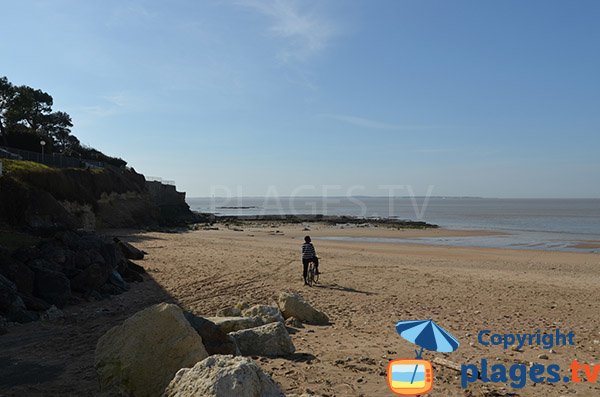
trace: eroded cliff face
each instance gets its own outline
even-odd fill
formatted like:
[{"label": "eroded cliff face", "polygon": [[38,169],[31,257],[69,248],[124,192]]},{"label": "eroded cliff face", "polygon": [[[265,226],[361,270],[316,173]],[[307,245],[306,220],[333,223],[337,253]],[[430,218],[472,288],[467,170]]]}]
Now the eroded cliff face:
[{"label": "eroded cliff face", "polygon": [[92,230],[108,228],[121,228],[179,224],[194,218],[185,201],[185,193],[177,192],[174,186],[163,185],[158,182],[146,182],[144,176],[132,170],[114,169],[89,170],[79,169],[48,169],[9,172],[0,177],[0,222],[8,224],[15,228],[42,231],[60,229],[77,229]]},{"label": "eroded cliff face", "polygon": [[192,221],[194,216],[185,200],[186,195],[185,192],[178,192],[175,186],[163,184],[155,181],[147,181],[146,184],[151,200],[158,207],[159,213],[159,217],[161,224],[168,225],[175,225]]},{"label": "eroded cliff face", "polygon": [[86,231],[92,231],[96,230],[96,216],[91,205],[89,204],[81,204],[77,202],[63,201],[58,203],[72,216],[73,216],[76,221],[78,226],[77,228]]},{"label": "eroded cliff face", "polygon": [[103,193],[101,197],[97,202],[96,221],[97,228],[114,228],[137,227],[161,224],[160,213],[158,207],[152,201],[150,196],[146,191],[140,192],[129,191],[124,193],[118,193],[114,192],[108,193]]}]

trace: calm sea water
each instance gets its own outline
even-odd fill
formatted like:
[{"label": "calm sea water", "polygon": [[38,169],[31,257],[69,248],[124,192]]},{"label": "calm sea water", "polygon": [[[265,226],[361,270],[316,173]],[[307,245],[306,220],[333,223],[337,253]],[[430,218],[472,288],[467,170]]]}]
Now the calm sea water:
[{"label": "calm sea water", "polygon": [[[287,214],[310,214],[349,215],[367,217],[385,217],[424,221],[452,229],[474,229],[507,231],[509,236],[411,239],[411,243],[498,247],[528,248],[596,252],[600,250],[595,248],[579,249],[572,247],[580,241],[600,241],[600,199],[498,199],[476,198],[423,198],[354,197],[350,198],[334,197],[325,198],[321,197],[245,197],[241,198],[189,198],[188,202],[193,210],[228,215]],[[408,242],[402,239],[376,241]]]}]

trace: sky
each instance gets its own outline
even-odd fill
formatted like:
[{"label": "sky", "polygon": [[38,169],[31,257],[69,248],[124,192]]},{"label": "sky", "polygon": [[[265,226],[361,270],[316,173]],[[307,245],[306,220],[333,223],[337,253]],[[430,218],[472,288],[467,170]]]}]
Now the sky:
[{"label": "sky", "polygon": [[0,29],[0,74],[15,83],[42,89],[54,96],[54,109],[68,112],[74,120],[73,132],[83,143],[124,159],[140,173],[173,181],[190,197],[217,195],[388,195],[392,185],[397,195],[516,197],[600,197],[600,2],[593,0],[565,1],[394,0],[362,1],[205,0],[137,1],[24,0],[3,2]]}]

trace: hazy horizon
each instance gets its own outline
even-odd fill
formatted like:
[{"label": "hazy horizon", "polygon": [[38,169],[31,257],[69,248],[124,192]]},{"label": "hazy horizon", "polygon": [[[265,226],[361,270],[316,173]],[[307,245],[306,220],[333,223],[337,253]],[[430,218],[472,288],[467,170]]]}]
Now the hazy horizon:
[{"label": "hazy horizon", "polygon": [[414,194],[442,196],[471,196],[497,198],[600,198],[600,144],[600,53],[594,50],[600,40],[600,2],[590,0],[571,2],[552,0],[485,2],[462,0],[452,2],[411,0],[374,2],[250,0],[146,2],[114,0],[98,2],[24,0],[5,4],[0,29],[3,60],[0,73],[16,85],[25,84],[49,92],[54,98],[54,108],[68,112],[74,120],[73,132],[83,143],[127,160],[137,171],[175,181],[190,197],[208,197],[219,187],[248,196],[291,195],[303,186],[341,186],[340,196],[357,185],[365,189],[352,191],[358,195],[386,195],[378,185],[410,185]]},{"label": "hazy horizon", "polygon": [[242,196],[221,196],[217,195],[213,196],[190,196],[186,194],[186,199],[200,199],[223,198],[237,199],[250,198],[273,198],[277,199],[286,198],[384,198],[405,199],[418,198],[441,199],[486,199],[509,200],[600,200],[600,197],[494,197],[472,196],[424,196],[420,195],[410,196],[397,196],[375,195],[359,195],[347,196],[341,195],[319,196],[302,195],[294,196],[285,195],[275,196],[248,195]]}]

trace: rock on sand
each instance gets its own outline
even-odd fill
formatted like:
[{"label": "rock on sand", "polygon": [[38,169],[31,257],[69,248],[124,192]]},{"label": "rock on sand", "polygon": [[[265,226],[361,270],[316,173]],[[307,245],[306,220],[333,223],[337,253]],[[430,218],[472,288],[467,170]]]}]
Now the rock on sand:
[{"label": "rock on sand", "polygon": [[242,355],[250,356],[254,355],[263,356],[283,356],[291,354],[295,352],[295,347],[285,326],[280,322],[274,322],[259,327],[233,332],[229,334],[233,336]]},{"label": "rock on sand", "polygon": [[258,317],[208,317],[207,319],[217,325],[223,332],[228,333],[240,330],[257,327],[264,324],[263,320]]},{"label": "rock on sand", "polygon": [[213,355],[217,354],[224,355],[240,355],[240,354],[235,341],[231,336],[221,330],[217,325],[203,317],[197,316],[190,312],[185,312],[184,315],[188,321],[201,337],[204,345],[209,355]]},{"label": "rock on sand", "polygon": [[166,397],[191,397],[195,396],[214,397],[283,397],[284,395],[276,383],[266,374],[251,359],[243,357],[235,357],[228,355],[214,355],[198,363],[192,368],[186,368],[179,370],[166,389],[164,395]]},{"label": "rock on sand", "polygon": [[314,308],[299,295],[294,293],[282,292],[278,298],[278,305],[285,318],[294,317],[303,322],[316,325],[325,325],[329,324],[329,319],[326,314]]},{"label": "rock on sand", "polygon": [[147,308],[133,315],[122,324],[111,329],[98,340],[95,353],[95,365],[102,390],[110,393],[140,396],[160,396],[175,374],[179,369],[192,366],[208,356],[201,338],[184,317],[182,310],[174,304],[161,303]]},{"label": "rock on sand", "polygon": [[262,319],[264,323],[279,322],[284,322],[284,319],[278,307],[274,306],[262,305],[256,305],[242,311],[242,315],[245,317],[258,317]]}]

